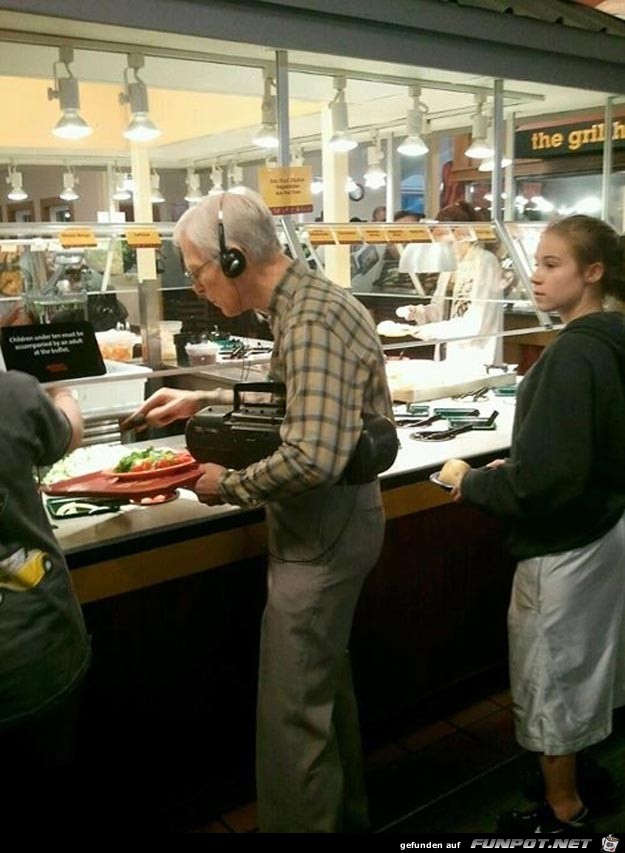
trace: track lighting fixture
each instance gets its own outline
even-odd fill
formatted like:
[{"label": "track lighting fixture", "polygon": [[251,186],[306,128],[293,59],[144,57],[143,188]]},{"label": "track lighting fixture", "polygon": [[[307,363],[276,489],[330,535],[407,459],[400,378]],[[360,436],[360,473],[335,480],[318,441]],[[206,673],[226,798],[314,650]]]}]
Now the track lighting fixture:
[{"label": "track lighting fixture", "polygon": [[333,99],[330,104],[331,116],[332,135],[328,144],[333,151],[340,152],[347,152],[354,149],[358,144],[349,131],[348,113],[345,98],[346,78],[342,76],[336,76],[334,80],[335,94]]},{"label": "track lighting fixture", "polygon": [[475,95],[475,111],[472,120],[472,132],[471,143],[465,152],[465,156],[475,159],[493,158],[494,154],[493,148],[487,140],[488,130],[488,117],[482,111],[485,100],[485,95]]},{"label": "track lighting fixture", "polygon": [[240,194],[244,193],[243,178],[243,171],[242,167],[233,162],[228,171],[228,180],[229,192]]},{"label": "track lighting fixture", "polygon": [[192,165],[187,168],[186,183],[187,191],[184,198],[190,204],[196,204],[201,200],[202,196],[200,185],[200,177]]},{"label": "track lighting fixture", "polygon": [[380,163],[382,155],[380,148],[379,139],[377,134],[375,134],[371,146],[367,148],[367,169],[364,175],[364,182],[366,187],[372,189],[378,189],[386,186],[386,173],[382,168]]},{"label": "track lighting fixture", "polygon": [[413,103],[412,107],[408,110],[406,122],[407,132],[407,136],[397,148],[398,152],[404,156],[415,157],[421,156],[428,152],[429,148],[422,138],[424,116],[428,111],[428,107],[420,100],[421,92],[421,87],[417,85],[413,85],[409,87],[409,93]]},{"label": "track lighting fixture", "polygon": [[115,201],[126,201],[131,199],[132,195],[131,191],[128,185],[129,183],[129,177],[121,170],[116,168],[114,182],[114,190],[112,196]]},{"label": "track lighting fixture", "polygon": [[259,147],[267,149],[276,149],[279,145],[279,141],[277,129],[277,114],[276,97],[273,91],[275,84],[274,78],[269,70],[266,67],[263,71],[264,93],[262,103],[262,124],[260,129],[255,135],[252,142]]},{"label": "track lighting fixture", "polygon": [[67,167],[65,172],[63,174],[63,189],[60,194],[60,198],[65,201],[74,201],[80,197],[75,188],[79,181],[72,171],[71,167]]},{"label": "track lighting fixture", "polygon": [[[74,58],[74,53],[71,47],[64,46],[59,48],[59,58],[53,65],[54,81],[54,87],[48,88],[48,100],[59,99],[62,115],[52,131],[53,135],[65,139],[81,139],[91,134],[93,131],[89,124],[81,117],[78,81],[73,75],[70,66]],[[58,77],[58,69],[60,65],[64,66],[68,76]]]},{"label": "track lighting fixture", "polygon": [[164,202],[165,198],[160,189],[160,175],[156,171],[152,171],[150,178],[151,192],[150,200],[154,204],[159,204]]},{"label": "track lighting fixture", "polygon": [[[149,117],[148,95],[146,85],[139,77],[138,71],[144,66],[144,58],[142,54],[131,52],[128,56],[128,66],[124,71],[125,91],[119,94],[119,102],[123,104],[128,103],[131,111],[131,119],[123,135],[127,139],[137,142],[150,141],[161,135],[161,131]],[[134,81],[130,82],[129,75],[132,70],[134,74]]]},{"label": "track lighting fixture", "polygon": [[12,166],[8,166],[8,174],[6,178],[6,183],[10,185],[11,188],[7,195],[8,199],[12,201],[22,201],[27,199],[28,195],[23,188],[23,184],[22,173]]},{"label": "track lighting fixture", "polygon": [[224,191],[223,184],[223,170],[215,164],[211,167],[211,178],[212,186],[208,193],[209,196],[221,195]]}]

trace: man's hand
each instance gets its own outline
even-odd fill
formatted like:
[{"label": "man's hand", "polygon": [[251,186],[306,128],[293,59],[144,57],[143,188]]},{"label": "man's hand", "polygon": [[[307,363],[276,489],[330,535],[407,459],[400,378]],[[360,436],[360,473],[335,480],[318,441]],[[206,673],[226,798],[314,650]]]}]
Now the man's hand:
[{"label": "man's hand", "polygon": [[201,392],[169,388],[161,388],[150,397],[131,415],[120,424],[121,430],[135,429],[140,430],[149,427],[160,427],[165,426],[177,420],[186,420],[195,414],[203,405]]},{"label": "man's hand", "polygon": [[208,463],[200,466],[202,473],[200,477],[196,482],[193,488],[197,495],[200,502],[204,503],[210,506],[223,503],[218,491],[219,481],[227,469],[222,466],[212,463]]}]

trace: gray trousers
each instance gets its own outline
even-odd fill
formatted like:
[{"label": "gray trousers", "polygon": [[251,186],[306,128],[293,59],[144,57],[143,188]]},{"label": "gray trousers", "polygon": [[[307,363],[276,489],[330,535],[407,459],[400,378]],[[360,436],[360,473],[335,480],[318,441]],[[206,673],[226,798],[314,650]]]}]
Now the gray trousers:
[{"label": "gray trousers", "polygon": [[262,622],[257,720],[257,788],[260,830],[264,832],[327,832],[364,830],[368,825],[357,709],[352,686],[347,647],[356,604],[365,578],[377,561],[383,543],[384,519],[378,482],[357,486],[339,485],[307,493],[267,507],[269,537],[268,598]]}]

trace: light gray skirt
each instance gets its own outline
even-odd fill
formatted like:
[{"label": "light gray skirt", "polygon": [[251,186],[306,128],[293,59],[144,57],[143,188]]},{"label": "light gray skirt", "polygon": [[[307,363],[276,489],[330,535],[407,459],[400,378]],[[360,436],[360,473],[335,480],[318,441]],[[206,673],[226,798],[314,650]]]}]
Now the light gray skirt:
[{"label": "light gray skirt", "polygon": [[576,752],[606,738],[612,730],[612,710],[625,703],[625,515],[606,535],[589,545],[572,551],[524,560],[517,565],[508,617],[511,689],[513,697],[517,739],[524,748],[549,755],[563,755]]}]

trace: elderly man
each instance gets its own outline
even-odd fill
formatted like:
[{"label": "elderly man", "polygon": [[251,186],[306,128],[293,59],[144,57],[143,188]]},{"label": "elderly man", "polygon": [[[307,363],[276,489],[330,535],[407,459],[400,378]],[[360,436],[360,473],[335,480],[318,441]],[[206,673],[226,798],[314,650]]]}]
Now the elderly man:
[{"label": "elderly man", "polygon": [[[356,707],[346,651],[356,603],[364,580],[376,562],[382,546],[384,522],[378,481],[350,486],[342,475],[361,434],[364,412],[393,417],[381,348],[368,313],[348,292],[282,252],[271,213],[257,194],[248,192],[208,198],[184,214],[173,232],[195,292],[232,317],[253,309],[267,313],[275,339],[271,365],[271,378],[286,385],[286,409],[277,452],[241,471],[206,463],[195,487],[200,500],[208,504],[225,503],[246,506],[265,503],[269,540],[268,597],[262,623],[257,721],[257,786],[260,829],[269,832],[326,832],[365,829],[367,824]],[[162,388],[137,411],[153,426],[193,415],[206,401],[206,393]]]}]

